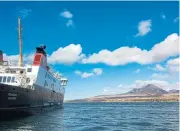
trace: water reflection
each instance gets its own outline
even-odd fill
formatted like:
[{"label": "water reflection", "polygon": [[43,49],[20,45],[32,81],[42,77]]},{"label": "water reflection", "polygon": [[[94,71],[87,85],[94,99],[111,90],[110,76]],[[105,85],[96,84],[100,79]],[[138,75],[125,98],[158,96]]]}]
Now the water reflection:
[{"label": "water reflection", "polygon": [[52,111],[46,112],[32,116],[23,117],[11,120],[12,121],[0,121],[0,131],[6,130],[11,131],[15,131],[13,130],[20,131],[52,131],[50,130],[57,131],[63,131],[64,121],[63,122],[64,116],[64,109],[57,109]]}]

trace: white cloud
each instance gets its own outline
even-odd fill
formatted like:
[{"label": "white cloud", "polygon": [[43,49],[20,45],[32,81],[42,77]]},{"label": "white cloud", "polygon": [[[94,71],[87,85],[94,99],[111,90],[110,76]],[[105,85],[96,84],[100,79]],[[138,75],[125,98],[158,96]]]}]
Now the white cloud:
[{"label": "white cloud", "polygon": [[18,61],[19,55],[9,55],[9,56],[5,54],[3,54],[3,58],[6,62],[7,60],[12,61]]},{"label": "white cloud", "polygon": [[149,80],[145,81],[141,80],[137,80],[136,79],[135,84],[133,84],[135,88],[139,88],[148,84],[152,84],[156,85],[161,88],[165,90],[178,89],[179,89],[179,84],[178,83],[180,82],[170,83],[166,81],[160,80]]},{"label": "white cloud", "polygon": [[64,11],[63,13],[62,11],[60,15],[63,17],[70,19],[74,16],[73,15],[70,11]]},{"label": "white cloud", "polygon": [[178,22],[179,21],[179,17],[177,17],[174,19],[174,23]]},{"label": "white cloud", "polygon": [[94,68],[93,71],[95,74],[96,75],[101,75],[103,72],[104,71],[100,68]]},{"label": "white cloud", "polygon": [[162,19],[166,19],[166,17],[162,12],[161,15],[160,15]]},{"label": "white cloud", "polygon": [[69,11],[65,11],[60,14],[60,15],[65,18],[69,20],[67,21],[66,26],[68,27],[73,27],[74,25],[74,23],[72,19],[73,18],[73,14]]},{"label": "white cloud", "polygon": [[[173,57],[179,55],[179,49],[178,51],[179,43],[179,37],[176,33],[169,35],[165,40],[155,45],[154,46],[151,50],[143,50],[137,47],[132,47],[132,48],[127,46],[118,48],[113,51],[110,51],[106,49],[104,49],[98,52],[99,53],[94,53],[88,56],[82,53],[82,48],[80,44],[71,44],[65,47],[61,47],[55,51],[48,55],[48,63],[55,64],[71,64],[79,62],[84,64],[91,63],[91,64],[102,63],[112,66],[124,65],[130,63],[137,63],[145,65],[146,64],[150,64],[163,61],[170,57]],[[32,61],[34,54],[25,54],[23,58],[28,61],[31,59],[31,61]],[[7,57],[11,60],[18,60],[18,55],[12,55]],[[162,70],[160,71],[166,70],[161,65],[157,64],[156,67],[157,70]],[[167,67],[170,67],[170,62]]]},{"label": "white cloud", "polygon": [[180,58],[178,56],[177,58],[168,60],[167,64],[172,65],[179,65],[180,63]]},{"label": "white cloud", "polygon": [[167,66],[168,70],[170,73],[179,72],[180,70],[180,59],[178,56],[177,58],[171,59],[167,61]]},{"label": "white cloud", "polygon": [[52,53],[52,54],[48,56],[48,62],[50,63],[57,64],[61,63],[66,64],[72,64],[76,62],[77,62],[85,56],[82,53],[82,48],[80,44],[74,45],[76,44],[71,44],[63,48],[61,47],[57,50]]},{"label": "white cloud", "polygon": [[92,73],[82,72],[78,70],[77,69],[74,73],[82,77],[83,78],[87,78],[95,75],[93,74],[95,73]]},{"label": "white cloud", "polygon": [[151,25],[152,27],[151,20],[144,20],[140,22],[139,21],[138,30],[138,34],[137,32],[136,36],[143,36],[150,32],[151,30],[152,32]]},{"label": "white cloud", "polygon": [[77,69],[74,73],[82,77],[83,78],[88,78],[89,77],[101,75],[103,72],[104,71],[100,68],[95,68],[90,72],[82,72],[78,70]]},{"label": "white cloud", "polygon": [[102,94],[105,95],[109,95],[121,93],[123,92],[124,94],[126,92],[126,88],[124,93],[122,90],[123,90],[123,87],[117,87],[119,86],[113,87],[107,86],[103,88],[103,90]]},{"label": "white cloud", "polygon": [[161,79],[162,80],[170,78],[169,74],[162,74],[154,73],[154,75],[153,73],[151,77],[154,79],[159,79],[157,80]]},{"label": "white cloud", "polygon": [[153,56],[152,56],[155,61],[159,61],[164,60],[169,57],[172,56],[177,56],[179,53],[179,48],[178,50],[179,44],[179,39],[180,37],[176,34],[175,33],[170,35],[164,40],[164,41],[160,43],[155,45],[151,50],[151,52]]},{"label": "white cloud", "polygon": [[179,89],[180,83],[180,82],[170,83],[166,81],[160,80],[144,80],[146,81],[141,80],[137,80],[133,83],[128,85],[123,85],[112,87],[108,86],[103,88],[103,90],[102,94],[107,94],[105,95],[114,94],[126,93],[134,88],[140,88],[148,84],[152,84],[157,86],[167,91],[174,89]]},{"label": "white cloud", "polygon": [[[80,44],[71,44],[65,47],[60,47],[60,48],[53,52],[52,53],[51,55],[47,55],[48,59],[48,63],[53,64],[72,64],[79,61],[80,60],[84,57],[84,54],[82,54],[82,48]],[[32,63],[33,59],[35,54],[33,53],[29,53],[31,54],[27,54],[23,55],[23,59],[25,63]],[[4,55],[5,59],[13,62],[13,63],[18,61],[19,55],[9,55],[9,56],[5,54]]]},{"label": "white cloud", "polygon": [[[72,64],[76,62],[77,62],[84,57],[84,54],[82,54],[82,48],[80,44],[74,45],[76,44],[71,44],[67,46],[63,48],[64,47],[61,47],[57,50],[52,53],[51,55],[47,55],[48,59],[48,63],[53,64]],[[7,60],[8,60],[13,63],[17,63],[18,61],[19,55],[8,55],[4,54],[4,59]],[[31,54],[24,54],[23,57],[23,61],[26,63],[32,63],[33,59],[35,54],[33,53],[29,53]]]},{"label": "white cloud", "polygon": [[159,64],[156,64],[155,70],[156,69],[158,71],[165,71],[166,69]]},{"label": "white cloud", "polygon": [[93,74],[95,73],[91,73],[83,72],[81,76],[83,78],[87,78],[95,75]]},{"label": "white cloud", "polygon": [[67,24],[66,22],[67,27],[73,26],[73,21],[72,20],[68,20]]},{"label": "white cloud", "polygon": [[179,48],[179,37],[176,33],[169,35],[165,40],[155,45],[154,46],[151,50],[147,51],[148,50],[143,50],[137,47],[133,47],[133,48],[127,46],[125,47],[121,47],[112,51],[105,49],[102,50],[97,53],[94,53],[82,59],[82,63],[86,64],[87,63],[103,63],[111,66],[124,65],[126,64],[135,62],[141,64],[149,64],[157,62],[160,62],[172,56],[177,56],[179,53],[178,46]]},{"label": "white cloud", "polygon": [[140,71],[140,69],[138,69],[134,72],[137,73],[141,72]]},{"label": "white cloud", "polygon": [[[9,55],[3,54],[3,58],[5,61],[9,61],[12,65],[18,65],[18,63],[19,55]],[[32,64],[32,62],[34,57],[34,53],[29,53],[31,54],[24,54],[23,57],[23,63],[28,64]]]},{"label": "white cloud", "polygon": [[76,70],[74,73],[78,75],[81,75],[82,74],[81,71]]},{"label": "white cloud", "polygon": [[150,67],[147,68],[155,71],[166,71],[166,68],[165,68],[159,64],[156,64],[156,66],[152,68]]},{"label": "white cloud", "polygon": [[120,85],[112,87],[113,86],[107,86],[103,88],[102,94],[104,95],[108,95],[119,94],[128,92],[130,90],[128,86],[120,84]]},{"label": "white cloud", "polygon": [[22,18],[26,18],[29,14],[29,13],[33,11],[30,9],[22,9],[20,12],[20,13],[22,17]]}]

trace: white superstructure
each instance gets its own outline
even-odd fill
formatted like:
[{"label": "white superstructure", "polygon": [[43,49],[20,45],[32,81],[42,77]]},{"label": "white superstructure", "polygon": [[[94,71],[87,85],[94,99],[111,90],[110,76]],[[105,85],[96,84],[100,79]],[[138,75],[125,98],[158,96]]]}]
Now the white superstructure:
[{"label": "white superstructure", "polygon": [[23,88],[28,88],[34,90],[34,86],[32,85],[37,85],[42,86],[51,90],[55,90],[53,91],[64,93],[64,86],[68,85],[67,84],[67,78],[62,77],[59,73],[52,71],[52,69],[48,71],[42,67],[40,66],[28,65],[20,67],[18,66],[12,66],[7,63],[9,62],[1,62],[0,67],[0,83],[8,84],[9,85],[19,86]]}]

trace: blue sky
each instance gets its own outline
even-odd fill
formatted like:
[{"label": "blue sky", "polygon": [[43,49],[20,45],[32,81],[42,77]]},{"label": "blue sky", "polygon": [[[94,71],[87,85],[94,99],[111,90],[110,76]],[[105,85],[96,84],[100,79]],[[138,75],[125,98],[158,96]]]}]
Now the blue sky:
[{"label": "blue sky", "polygon": [[47,45],[47,50],[49,63],[58,71],[68,78],[69,81],[66,90],[65,99],[70,99],[83,98],[98,95],[116,93],[123,93],[135,87],[150,83],[160,84],[165,89],[177,89],[179,85],[178,69],[179,65],[179,53],[178,49],[179,45],[179,25],[178,2],[0,2],[0,35],[1,47],[6,55],[7,59],[13,60],[17,59],[18,50],[17,29],[17,17],[21,15],[23,30],[23,52],[25,56],[25,60],[32,60],[32,54],[35,50],[35,47],[41,44]]}]

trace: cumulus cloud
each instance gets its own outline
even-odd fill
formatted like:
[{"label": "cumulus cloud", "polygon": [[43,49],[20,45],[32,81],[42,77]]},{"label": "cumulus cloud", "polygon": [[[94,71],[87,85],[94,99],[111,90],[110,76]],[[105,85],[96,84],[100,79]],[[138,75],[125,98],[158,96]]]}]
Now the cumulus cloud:
[{"label": "cumulus cloud", "polygon": [[144,20],[139,22],[138,27],[138,34],[137,32],[136,37],[139,36],[143,36],[152,31],[151,26],[152,26],[150,18],[149,20]]},{"label": "cumulus cloud", "polygon": [[73,26],[73,21],[72,20],[68,20],[67,24],[66,22],[67,27]]},{"label": "cumulus cloud", "polygon": [[156,69],[158,71],[165,71],[166,69],[159,64],[156,64],[155,70]]},{"label": "cumulus cloud", "polygon": [[19,55],[11,55],[3,54],[3,58],[6,62],[8,60],[11,61],[18,61]]},{"label": "cumulus cloud", "polygon": [[178,22],[179,21],[179,17],[177,17],[174,19],[174,23]]},{"label": "cumulus cloud", "polygon": [[141,72],[140,71],[140,69],[138,69],[134,72],[137,73]]},{"label": "cumulus cloud", "polygon": [[162,74],[154,73],[154,75],[153,73],[151,77],[154,79],[158,79],[159,81],[159,79],[164,80],[170,78],[170,75],[168,74]]},{"label": "cumulus cloud", "polygon": [[140,80],[136,80],[134,84],[132,85],[136,88],[139,88],[148,84],[152,84],[156,85],[161,88],[168,91],[169,90],[175,89],[179,89],[179,82],[171,83],[170,83],[166,81],[161,80],[157,80],[153,79],[155,80],[145,80],[147,81]]},{"label": "cumulus cloud", "polygon": [[[124,46],[126,47],[121,47],[112,51],[105,49],[102,50],[97,53],[89,54],[91,55],[86,55],[82,53],[82,48],[80,44],[72,44],[68,45],[65,47],[61,47],[55,51],[50,54],[46,55],[48,56],[48,63],[55,64],[68,64],[79,63],[88,64],[88,63],[92,64],[101,63],[112,66],[125,65],[131,63],[136,63],[141,64],[143,65],[156,63],[161,62],[169,58],[170,57],[174,57],[179,55],[179,36],[175,33],[170,35],[163,41],[154,45],[151,50],[143,50],[137,47],[132,47]],[[157,64],[155,68],[160,71],[164,71],[166,69],[159,64]],[[18,59],[18,55],[12,55],[7,57],[11,60],[16,60]],[[24,59],[32,59],[34,54],[28,54],[24,56]],[[168,62],[168,66],[167,67],[171,68],[170,65],[172,65],[171,62]]]},{"label": "cumulus cloud", "polygon": [[162,19],[166,19],[166,18],[165,14],[161,13],[161,15],[160,15]]},{"label": "cumulus cloud", "polygon": [[180,69],[180,58],[179,57],[177,58],[171,59],[167,61],[167,67],[169,72],[172,73],[179,72],[180,71],[179,67]]},{"label": "cumulus cloud", "polygon": [[76,44],[71,44],[63,48],[61,47],[57,50],[52,53],[52,54],[48,56],[48,62],[54,64],[72,64],[76,62],[77,62],[84,57],[84,54],[82,54],[82,48],[80,44],[74,45]]},{"label": "cumulus cloud", "polygon": [[93,74],[95,73],[91,73],[83,72],[81,76],[83,78],[87,78],[95,75]]},{"label": "cumulus cloud", "polygon": [[165,40],[159,43],[158,43],[152,47],[152,49],[148,51],[147,50],[143,50],[137,47],[132,47],[132,48],[127,46],[125,47],[121,47],[112,51],[105,49],[102,50],[97,53],[94,53],[85,58],[82,59],[82,63],[86,64],[87,63],[103,63],[111,66],[124,65],[126,64],[135,62],[141,64],[149,64],[157,62],[160,62],[172,56],[177,56],[179,53],[178,46],[179,48],[179,37],[176,33],[169,35]]},{"label": "cumulus cloud", "polygon": [[82,72],[78,70],[77,69],[74,73],[78,75],[81,75],[82,73]]},{"label": "cumulus cloud", "polygon": [[22,18],[26,18],[29,14],[29,13],[33,11],[30,9],[23,9],[20,11],[20,16],[21,14]]},{"label": "cumulus cloud", "polygon": [[[5,61],[9,61],[11,64],[12,65],[18,65],[18,63],[19,55],[11,55],[3,54],[3,58]],[[23,63],[28,64],[32,64],[32,62],[34,57],[34,53],[29,53],[31,54],[24,54],[23,57]]]},{"label": "cumulus cloud", "polygon": [[[80,60],[84,57],[84,54],[82,54],[82,48],[80,44],[71,44],[65,47],[61,47],[52,53],[53,54],[47,55],[48,63],[53,64],[72,64],[79,61]],[[33,59],[35,54],[33,53],[29,53],[31,54],[27,54],[23,55],[23,59],[25,63],[32,63]],[[14,63],[18,61],[19,55],[8,55],[4,54],[5,59],[10,61]]]},{"label": "cumulus cloud", "polygon": [[140,88],[148,84],[152,84],[157,86],[167,91],[174,89],[179,89],[180,83],[180,82],[169,83],[169,82],[161,80],[157,80],[153,79],[155,80],[137,80],[133,83],[128,85],[114,86],[116,87],[107,86],[103,88],[102,94],[115,94],[126,93],[134,88]]},{"label": "cumulus cloud", "polygon": [[73,14],[69,11],[66,10],[66,11],[61,12],[60,15],[65,18],[67,19],[67,21],[66,26],[69,27],[73,27],[74,23],[72,19],[73,18]]},{"label": "cumulus cloud", "polygon": [[117,94],[122,93],[126,93],[127,92],[127,88],[117,86],[113,87],[109,86],[107,86],[103,88],[102,94],[105,95]]},{"label": "cumulus cloud", "polygon": [[94,68],[93,71],[95,75],[101,75],[103,72],[104,71],[100,68]]},{"label": "cumulus cloud", "polygon": [[90,72],[82,72],[78,70],[77,69],[74,73],[82,77],[83,78],[88,78],[89,77],[101,75],[103,72],[104,71],[100,68],[95,68]]},{"label": "cumulus cloud", "polygon": [[65,18],[71,19],[73,16],[73,14],[69,11],[66,10],[66,11],[61,12],[60,15]]},{"label": "cumulus cloud", "polygon": [[152,68],[150,67],[147,68],[155,71],[163,71],[161,72],[166,71],[166,68],[165,68],[159,64],[156,64],[155,67]]}]

